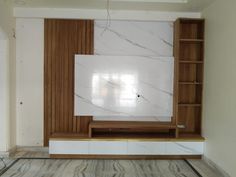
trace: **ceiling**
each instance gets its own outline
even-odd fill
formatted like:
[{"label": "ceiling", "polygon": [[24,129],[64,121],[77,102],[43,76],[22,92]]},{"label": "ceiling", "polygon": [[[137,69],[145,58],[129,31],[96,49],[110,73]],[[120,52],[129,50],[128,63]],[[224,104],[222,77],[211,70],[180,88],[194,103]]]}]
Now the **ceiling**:
[{"label": "ceiling", "polygon": [[[149,0],[143,0],[143,2],[135,2],[133,1],[129,2],[125,2],[121,0],[109,0],[110,2],[110,9],[121,10],[141,10],[162,11],[172,11],[193,12],[198,12],[202,11],[202,10],[213,2],[216,0],[190,0],[186,3],[174,3],[146,2]],[[81,8],[90,9],[106,9],[107,5],[107,0],[12,0],[14,4],[15,7],[38,7],[59,8],[78,8],[83,9]]]}]

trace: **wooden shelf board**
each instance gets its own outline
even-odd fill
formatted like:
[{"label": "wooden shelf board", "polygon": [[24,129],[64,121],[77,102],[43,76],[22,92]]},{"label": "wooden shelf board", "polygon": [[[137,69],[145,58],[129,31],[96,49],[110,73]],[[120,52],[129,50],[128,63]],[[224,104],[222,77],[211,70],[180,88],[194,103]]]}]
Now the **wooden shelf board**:
[{"label": "wooden shelf board", "polygon": [[82,133],[54,133],[48,138],[69,138],[67,139],[74,138],[88,138],[88,134]]},{"label": "wooden shelf board", "polygon": [[203,64],[203,61],[195,61],[183,60],[179,60],[179,63],[182,64]]},{"label": "wooden shelf board", "polygon": [[179,103],[178,106],[183,107],[200,107],[202,105],[200,104],[187,104]]},{"label": "wooden shelf board", "polygon": [[204,140],[206,139],[199,134],[191,133],[179,133],[179,138],[186,139],[197,139],[205,141]]},{"label": "wooden shelf board", "polygon": [[180,85],[202,85],[202,82],[179,82]]},{"label": "wooden shelf board", "polygon": [[202,39],[181,39],[178,41],[183,42],[204,42],[204,40]]},{"label": "wooden shelf board", "polygon": [[199,135],[191,134],[183,134],[181,132],[178,138],[176,138],[172,136],[141,136],[143,137],[137,136],[129,136],[124,137],[116,136],[104,136],[98,135],[94,137],[90,138],[82,137],[55,137],[57,138],[52,137],[48,138],[52,141],[134,141],[139,142],[146,141],[150,142],[151,141],[157,142],[159,141],[163,142],[164,141],[177,142],[181,141],[182,142],[201,142],[205,140],[204,138]]},{"label": "wooden shelf board", "polygon": [[158,128],[163,129],[161,128],[168,129],[176,129],[176,125],[173,125],[169,123],[157,122],[143,122],[125,121],[94,121],[89,124],[89,128],[112,128],[110,129],[115,128]]}]

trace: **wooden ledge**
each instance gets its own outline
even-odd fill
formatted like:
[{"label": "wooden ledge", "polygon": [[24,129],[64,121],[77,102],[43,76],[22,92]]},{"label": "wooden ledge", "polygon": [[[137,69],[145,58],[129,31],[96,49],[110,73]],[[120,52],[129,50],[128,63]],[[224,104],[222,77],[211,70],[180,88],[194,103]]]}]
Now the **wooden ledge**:
[{"label": "wooden ledge", "polygon": [[157,122],[143,122],[125,121],[91,121],[89,125],[90,128],[162,128],[175,129],[176,127],[176,126],[169,123]]},{"label": "wooden ledge", "polygon": [[141,142],[145,141],[162,142],[168,141],[166,142],[203,142],[206,140],[202,137],[201,136],[197,137],[188,137],[170,138],[135,138],[115,138],[101,137],[97,138],[75,137],[61,137],[53,138],[53,137],[48,140],[53,141],[132,141]]},{"label": "wooden ledge", "polygon": [[175,160],[192,159],[200,159],[203,157],[200,155],[86,155],[68,154],[50,154],[50,158],[61,159],[112,159],[129,160]]}]

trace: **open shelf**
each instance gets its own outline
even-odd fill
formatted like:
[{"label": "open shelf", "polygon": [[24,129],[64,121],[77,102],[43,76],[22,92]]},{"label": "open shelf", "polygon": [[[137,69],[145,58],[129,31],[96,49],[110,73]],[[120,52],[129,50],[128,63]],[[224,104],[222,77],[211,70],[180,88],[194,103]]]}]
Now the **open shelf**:
[{"label": "open shelf", "polygon": [[200,103],[179,103],[178,106],[181,107],[200,107],[203,105]]},{"label": "open shelf", "polygon": [[177,72],[177,76],[175,79],[175,88],[177,88],[175,94],[178,94],[174,100],[174,113],[177,124],[177,133],[179,137],[185,136],[196,137],[201,137],[201,123],[202,101],[203,79],[204,55],[204,19],[193,19],[179,18],[175,23],[175,36],[174,55],[176,60],[175,67],[175,71]]},{"label": "open shelf", "polygon": [[198,83],[202,83],[203,81],[203,65],[194,65],[184,64],[180,64],[179,67],[179,75],[178,82],[185,82]]},{"label": "open shelf", "polygon": [[202,100],[202,85],[179,85],[179,92],[178,103],[181,104],[185,103],[188,104],[201,104]]},{"label": "open shelf", "polygon": [[196,61],[203,61],[203,54],[202,50],[203,52],[204,43],[194,42],[181,42],[179,45],[180,50],[179,51],[179,58],[183,59],[181,60]]},{"label": "open shelf", "polygon": [[124,121],[91,121],[89,125],[89,137],[104,136],[122,136],[120,137],[129,136],[133,136],[134,134],[139,135],[146,134],[153,135],[157,138],[160,134],[161,138],[164,134],[166,136],[175,134],[176,125],[174,125],[170,123],[158,122],[144,122]]},{"label": "open shelf", "polygon": [[202,82],[179,82],[180,85],[202,85]]},{"label": "open shelf", "polygon": [[179,33],[180,39],[199,39],[203,40],[204,38],[204,20],[194,19],[180,19],[180,26]]},{"label": "open shelf", "polygon": [[201,126],[201,119],[198,118],[201,117],[201,107],[179,107],[178,110],[178,124],[180,125],[184,125],[184,128],[179,129],[179,132],[188,133],[195,133],[200,134]]},{"label": "open shelf", "polygon": [[180,42],[204,42],[204,40],[202,39],[180,39]]},{"label": "open shelf", "polygon": [[198,61],[200,60],[196,61],[184,60],[179,60],[179,63],[182,64],[203,64],[203,61]]}]

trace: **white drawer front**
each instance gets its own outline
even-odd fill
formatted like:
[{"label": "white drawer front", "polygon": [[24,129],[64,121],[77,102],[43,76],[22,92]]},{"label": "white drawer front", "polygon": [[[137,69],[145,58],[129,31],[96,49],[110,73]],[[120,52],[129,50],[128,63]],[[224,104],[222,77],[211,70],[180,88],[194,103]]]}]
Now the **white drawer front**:
[{"label": "white drawer front", "polygon": [[89,152],[89,142],[87,141],[50,141],[49,144],[49,154],[88,154]]},{"label": "white drawer front", "polygon": [[127,142],[125,141],[90,141],[89,144],[89,154],[98,154],[115,155],[126,155],[127,153]]},{"label": "white drawer front", "polygon": [[165,142],[128,142],[128,154],[133,155],[161,155],[165,153]]},{"label": "white drawer front", "polygon": [[202,142],[166,142],[166,154],[173,155],[202,155],[204,150],[204,143]]}]

